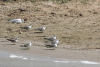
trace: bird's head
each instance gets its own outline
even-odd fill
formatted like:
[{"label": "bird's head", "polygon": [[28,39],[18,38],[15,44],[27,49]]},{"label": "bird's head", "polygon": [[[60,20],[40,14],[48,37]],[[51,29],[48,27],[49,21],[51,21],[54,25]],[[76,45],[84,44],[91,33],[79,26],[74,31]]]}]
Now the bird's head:
[{"label": "bird's head", "polygon": [[18,40],[18,38],[15,39]]},{"label": "bird's head", "polygon": [[53,35],[56,37],[57,37],[57,35]]},{"label": "bird's head", "polygon": [[46,28],[47,27],[43,27],[44,31]]},{"label": "bird's head", "polygon": [[31,46],[31,42],[29,42],[30,47]]},{"label": "bird's head", "polygon": [[31,26],[33,25],[28,25]]},{"label": "bird's head", "polygon": [[25,20],[21,19],[22,22],[25,22],[23,21]]},{"label": "bird's head", "polygon": [[58,39],[56,40],[57,44],[60,40]]}]

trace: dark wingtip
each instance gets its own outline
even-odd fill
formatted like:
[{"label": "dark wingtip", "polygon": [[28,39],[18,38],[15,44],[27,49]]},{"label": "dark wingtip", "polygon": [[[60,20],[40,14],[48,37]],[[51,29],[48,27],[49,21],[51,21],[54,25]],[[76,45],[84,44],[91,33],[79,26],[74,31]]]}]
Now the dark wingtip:
[{"label": "dark wingtip", "polygon": [[43,38],[46,39],[48,38]]}]

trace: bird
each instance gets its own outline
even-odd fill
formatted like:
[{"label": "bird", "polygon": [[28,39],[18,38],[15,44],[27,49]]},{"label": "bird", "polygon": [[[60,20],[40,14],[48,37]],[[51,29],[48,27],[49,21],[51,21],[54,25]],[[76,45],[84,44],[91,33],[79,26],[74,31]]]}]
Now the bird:
[{"label": "bird", "polygon": [[18,42],[18,38],[14,39],[6,39],[9,41],[13,42],[15,46],[15,42]]},{"label": "bird", "polygon": [[25,21],[22,19],[13,19],[11,20],[9,21],[16,24],[17,23],[23,23]]},{"label": "bird", "polygon": [[43,38],[51,41],[54,41],[57,37],[57,35],[52,36],[54,37],[48,38]]},{"label": "bird", "polygon": [[27,30],[31,29],[32,25],[30,25],[28,26],[22,27],[22,29],[26,29]]},{"label": "bird", "polygon": [[47,42],[52,44],[48,45],[45,44],[47,48],[51,48],[51,47],[55,49],[57,46],[59,42],[59,39],[56,39],[58,40]]},{"label": "bird", "polygon": [[36,30],[43,31],[47,28],[45,27],[41,27],[34,30]]},{"label": "bird", "polygon": [[24,47],[30,47],[32,45],[30,41],[29,43],[25,44],[24,43]]},{"label": "bird", "polygon": [[57,44],[58,44],[60,40],[58,39],[56,39],[56,40],[48,42],[45,43]]},{"label": "bird", "polygon": [[26,47],[27,51],[31,45],[32,45],[30,41],[29,43],[25,44],[24,43],[24,47]]},{"label": "bird", "polygon": [[51,48],[55,49],[57,47],[57,43],[48,45],[45,44],[47,48]]},{"label": "bird", "polygon": [[54,43],[58,44],[59,43],[59,39],[58,39],[54,41],[51,41],[52,44],[56,44]]}]

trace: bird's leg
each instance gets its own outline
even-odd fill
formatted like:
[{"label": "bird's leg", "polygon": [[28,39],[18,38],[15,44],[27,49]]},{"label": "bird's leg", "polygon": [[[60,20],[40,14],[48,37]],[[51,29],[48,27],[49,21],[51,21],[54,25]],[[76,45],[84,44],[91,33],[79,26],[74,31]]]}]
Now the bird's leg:
[{"label": "bird's leg", "polygon": [[53,50],[57,49],[55,48],[54,46]]},{"label": "bird's leg", "polygon": [[29,50],[29,47],[27,47],[27,50]]},{"label": "bird's leg", "polygon": [[15,45],[15,42],[12,44]]},{"label": "bird's leg", "polygon": [[29,28],[28,31],[29,33]]},{"label": "bird's leg", "polygon": [[55,50],[55,48],[52,49]]}]

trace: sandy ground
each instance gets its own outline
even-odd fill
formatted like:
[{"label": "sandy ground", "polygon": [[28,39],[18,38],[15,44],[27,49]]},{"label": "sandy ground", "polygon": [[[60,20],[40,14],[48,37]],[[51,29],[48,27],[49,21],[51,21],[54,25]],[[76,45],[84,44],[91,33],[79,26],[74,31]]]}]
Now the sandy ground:
[{"label": "sandy ground", "polygon": [[[22,2],[16,3],[17,2],[13,3],[1,3],[0,8],[0,37],[13,38],[17,38],[17,37],[21,40],[27,41],[28,40],[32,40],[41,42],[45,42],[44,37],[52,37],[53,35],[57,35],[57,38],[60,39],[60,43],[58,44],[65,46],[69,46],[69,48],[75,48],[79,47],[84,48],[89,48],[93,49],[100,48],[99,43],[100,45],[99,31],[100,33],[100,22],[99,17],[100,17],[99,13],[100,11],[100,7],[98,3],[99,2],[88,2],[88,4],[81,3],[79,2],[75,2],[63,3],[57,4],[50,2],[39,2],[35,3],[27,2],[20,3]],[[13,24],[7,21],[7,20],[11,19],[15,19],[16,18],[21,18],[25,20],[25,23],[19,24]],[[45,26],[48,28],[42,33],[38,33],[38,31],[32,30],[39,27],[42,27]],[[21,27],[27,26],[29,25],[33,25],[32,29],[31,28],[29,32],[25,30],[21,30],[20,26]],[[21,33],[23,34],[19,34],[19,31],[23,32]]]},{"label": "sandy ground", "polygon": [[[99,51],[100,45],[100,39],[99,35],[100,31],[100,9],[99,2],[92,2],[84,3],[76,2],[62,3],[58,4],[50,2],[39,2],[35,3],[27,2],[20,3],[14,2],[16,3],[0,3],[0,41],[1,39],[0,46],[0,50],[3,50],[16,52],[29,53],[41,55],[45,56],[56,57],[71,59],[79,59],[88,60],[99,61],[100,63],[100,56],[99,58],[100,53],[100,49]],[[57,38],[60,39],[60,42],[57,49],[55,50],[49,49],[45,47],[44,46],[45,42],[44,38],[47,37],[52,37],[53,35],[57,35]],[[14,18],[21,18],[25,20],[25,23],[19,24],[13,24],[6,20],[12,19],[16,19]],[[32,43],[32,47],[29,49],[31,50],[23,50],[23,48],[19,46],[31,41]],[[10,45],[13,43],[7,41],[5,38],[15,38],[18,37],[19,39],[18,43],[15,44],[17,45]],[[45,26],[48,28],[42,33],[37,33],[37,31],[32,30],[35,29],[39,27],[42,27]],[[30,25],[31,24],[34,26],[28,31],[19,29],[21,27]],[[22,33],[21,35],[19,32],[20,30]]]}]

